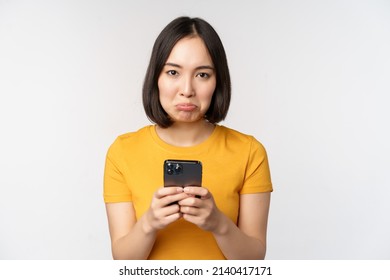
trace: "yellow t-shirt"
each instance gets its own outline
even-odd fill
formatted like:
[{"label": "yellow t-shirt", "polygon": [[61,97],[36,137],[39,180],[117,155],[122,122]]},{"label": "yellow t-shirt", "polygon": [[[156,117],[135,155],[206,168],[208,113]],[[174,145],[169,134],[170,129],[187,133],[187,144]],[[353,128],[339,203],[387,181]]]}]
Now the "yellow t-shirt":
[{"label": "yellow t-shirt", "polygon": [[[146,212],[150,205],[153,194],[159,188],[163,186],[163,164],[165,159],[196,160],[201,161],[203,169],[202,183],[212,194],[218,208],[235,223],[237,223],[239,208],[239,194],[246,194],[273,191],[272,187],[268,162],[265,148],[254,138],[223,126],[217,125],[209,138],[200,144],[192,147],[178,147],[170,145],[161,140],[157,134],[154,124],[143,128],[138,131],[125,134],[118,137],[108,150],[106,161],[104,180],[104,203],[127,202],[132,202],[138,219]],[[199,228],[195,225],[181,219],[160,230],[153,248],[148,259],[196,259],[225,259],[212,234]]]}]

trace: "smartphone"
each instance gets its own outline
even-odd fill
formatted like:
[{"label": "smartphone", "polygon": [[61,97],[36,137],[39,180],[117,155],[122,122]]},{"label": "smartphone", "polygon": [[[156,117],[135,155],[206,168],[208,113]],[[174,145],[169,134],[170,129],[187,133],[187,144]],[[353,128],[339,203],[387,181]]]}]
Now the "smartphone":
[{"label": "smartphone", "polygon": [[164,161],[164,187],[179,186],[185,187],[186,186],[202,186],[202,162],[195,160],[179,160],[169,159]]}]

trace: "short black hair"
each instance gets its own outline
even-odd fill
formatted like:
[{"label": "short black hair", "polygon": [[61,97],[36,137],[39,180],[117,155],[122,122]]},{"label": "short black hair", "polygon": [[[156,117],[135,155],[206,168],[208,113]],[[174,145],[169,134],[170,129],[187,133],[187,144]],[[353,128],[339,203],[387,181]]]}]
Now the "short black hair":
[{"label": "short black hair", "polygon": [[164,128],[171,126],[173,122],[162,107],[159,98],[158,79],[171,52],[176,43],[182,38],[196,36],[200,37],[203,41],[210,55],[215,68],[216,78],[216,86],[210,106],[205,117],[210,123],[217,123],[225,119],[229,108],[231,97],[231,84],[230,77],[226,55],[223,45],[217,33],[209,23],[200,18],[178,17],[172,21],[161,31],[154,44],[150,60],[145,77],[143,87],[143,104],[147,116],[151,121]]}]

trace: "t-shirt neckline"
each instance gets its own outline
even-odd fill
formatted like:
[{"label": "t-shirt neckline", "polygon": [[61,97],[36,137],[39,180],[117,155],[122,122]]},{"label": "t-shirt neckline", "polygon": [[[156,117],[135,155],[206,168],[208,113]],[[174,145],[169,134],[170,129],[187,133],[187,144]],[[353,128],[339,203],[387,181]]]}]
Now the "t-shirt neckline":
[{"label": "t-shirt neckline", "polygon": [[161,139],[158,135],[156,131],[156,125],[150,125],[149,128],[150,135],[152,136],[154,142],[163,149],[172,153],[176,153],[182,155],[198,154],[203,152],[210,147],[210,144],[213,143],[215,138],[217,137],[221,130],[221,126],[219,125],[215,125],[215,127],[213,131],[209,137],[202,142],[196,145],[184,147],[171,145]]}]

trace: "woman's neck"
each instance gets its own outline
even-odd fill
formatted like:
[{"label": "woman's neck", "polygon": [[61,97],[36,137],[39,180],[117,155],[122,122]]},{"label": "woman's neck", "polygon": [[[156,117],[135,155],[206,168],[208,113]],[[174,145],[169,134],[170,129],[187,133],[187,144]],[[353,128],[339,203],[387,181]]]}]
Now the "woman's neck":
[{"label": "woman's neck", "polygon": [[202,120],[195,123],[175,123],[167,128],[162,128],[156,125],[156,131],[159,137],[165,142],[172,145],[177,146],[185,147],[194,146],[201,143],[207,139],[212,133],[214,131],[215,125],[210,123],[206,120]]}]

